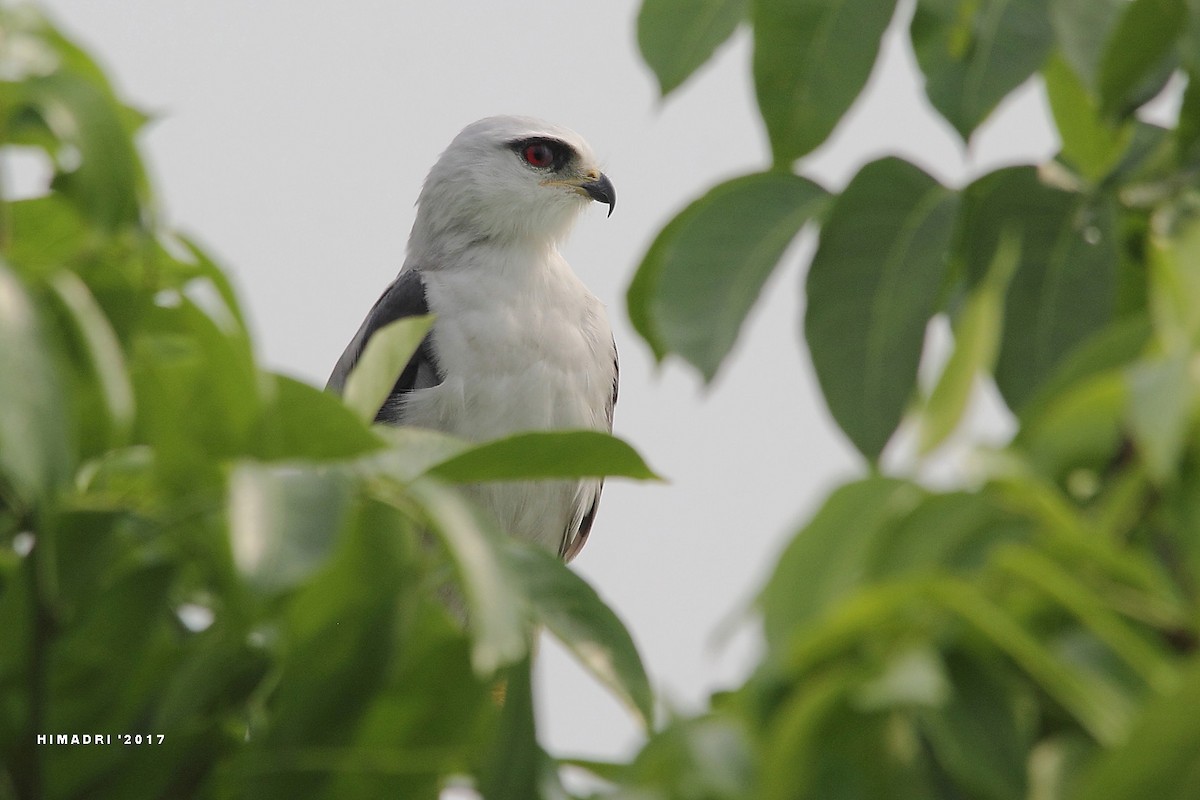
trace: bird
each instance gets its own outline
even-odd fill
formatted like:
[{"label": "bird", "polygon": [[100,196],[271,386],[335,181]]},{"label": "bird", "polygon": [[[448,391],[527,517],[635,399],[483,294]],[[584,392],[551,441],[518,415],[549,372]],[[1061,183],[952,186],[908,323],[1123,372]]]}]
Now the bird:
[{"label": "bird", "polygon": [[[374,420],[379,423],[429,428],[474,441],[484,441],[531,430],[587,429],[611,432],[619,382],[619,364],[615,340],[603,305],[573,271],[559,250],[581,212],[595,201],[615,210],[616,190],[585,140],[573,130],[530,117],[492,116],[466,126],[434,163],[418,195],[416,215],[400,272],[375,303],[333,369],[326,388],[339,394],[372,334],[395,319],[432,313],[434,324],[402,372]],[[569,562],[583,549],[594,524],[604,481],[600,479],[480,483],[467,489],[509,535],[545,547]]]}]

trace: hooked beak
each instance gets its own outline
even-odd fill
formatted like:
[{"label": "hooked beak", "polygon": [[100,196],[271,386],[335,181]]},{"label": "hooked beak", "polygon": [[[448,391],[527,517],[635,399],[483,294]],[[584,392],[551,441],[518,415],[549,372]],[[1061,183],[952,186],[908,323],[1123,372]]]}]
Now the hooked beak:
[{"label": "hooked beak", "polygon": [[597,177],[580,183],[579,188],[585,192],[592,200],[608,204],[608,216],[611,216],[616,204],[616,191],[612,183],[606,175],[598,172]]}]

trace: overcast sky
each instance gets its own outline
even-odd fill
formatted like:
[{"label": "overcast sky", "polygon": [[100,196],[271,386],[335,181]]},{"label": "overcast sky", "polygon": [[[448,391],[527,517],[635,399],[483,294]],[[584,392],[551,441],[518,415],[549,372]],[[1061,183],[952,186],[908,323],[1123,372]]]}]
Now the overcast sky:
[{"label": "overcast sky", "polygon": [[[588,546],[574,564],[629,625],[661,695],[674,707],[695,710],[711,690],[740,680],[753,660],[757,639],[748,631],[719,646],[713,634],[745,607],[789,537],[830,488],[862,471],[862,465],[824,410],[799,334],[802,275],[814,242],[802,236],[784,259],[715,385],[706,390],[694,374],[675,362],[658,369],[627,321],[623,293],[657,230],[714,182],[769,165],[769,149],[755,109],[749,71],[750,39],[746,30],[665,103],[635,49],[636,2],[527,2],[344,0],[336,4],[270,0],[56,0],[48,4],[64,27],[100,57],[126,98],[161,117],[142,138],[169,220],[204,243],[232,274],[250,314],[260,355],[269,367],[320,385],[380,291],[399,269],[423,175],[460,128],[478,118],[501,113],[534,115],[574,128],[589,140],[619,192],[620,205],[609,220],[598,205],[582,218],[564,252],[580,276],[608,306],[621,356],[621,392],[614,427],[671,483],[657,486],[610,481]],[[832,141],[800,165],[804,173],[838,190],[863,163],[885,154],[902,154],[952,186],[997,165],[1042,159],[1056,149],[1038,90],[1025,91],[1004,105],[967,150],[921,98],[910,50],[890,35],[870,85]],[[540,666],[539,709],[542,743],[557,754],[622,755],[637,742],[635,728],[618,705],[553,647],[545,647]]]}]

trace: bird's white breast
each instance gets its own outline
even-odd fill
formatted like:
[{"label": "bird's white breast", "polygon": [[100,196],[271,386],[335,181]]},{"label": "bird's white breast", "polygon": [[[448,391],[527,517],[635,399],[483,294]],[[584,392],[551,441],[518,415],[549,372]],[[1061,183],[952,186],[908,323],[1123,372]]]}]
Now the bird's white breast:
[{"label": "bird's white breast", "polygon": [[[452,270],[422,270],[429,310],[437,316],[432,336],[443,383],[409,394],[405,407],[405,421],[478,441],[523,431],[570,428],[608,430],[606,410],[613,388],[614,369],[611,331],[602,306],[552,248],[535,251],[489,252],[479,265],[458,265]],[[477,494],[509,532],[557,550],[565,529],[600,489],[597,481],[542,481],[478,486]]]}]

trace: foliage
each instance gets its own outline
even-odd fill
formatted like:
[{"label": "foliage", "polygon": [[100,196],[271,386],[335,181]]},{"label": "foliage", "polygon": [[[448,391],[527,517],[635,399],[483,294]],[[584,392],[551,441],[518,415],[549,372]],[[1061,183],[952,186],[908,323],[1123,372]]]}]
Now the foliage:
[{"label": "foliage", "polygon": [[[636,453],[619,439],[587,431],[529,434],[477,445],[426,432],[372,428],[368,424],[428,321],[409,321],[378,336],[345,401],[258,366],[233,289],[224,274],[194,242],[163,226],[134,140],[145,117],[121,102],[95,62],[30,8],[0,10],[0,166],[16,153],[45,163],[54,178],[36,197],[0,200],[0,770],[0,798],[360,797],[435,798],[448,781],[474,783],[494,798],[529,798],[534,780],[553,786],[554,768],[535,740],[530,692],[531,632],[544,626],[646,725],[654,712],[650,685],[628,633],[594,591],[556,559],[501,537],[455,485],[469,482],[579,476],[655,477]],[[58,746],[63,735],[112,737],[102,746]]]},{"label": "foliage", "polygon": [[[807,271],[804,334],[830,415],[871,466],[867,476],[836,489],[784,551],[758,599],[767,646],[763,662],[743,686],[712,698],[711,711],[657,731],[632,765],[590,765],[619,798],[1050,798],[1100,800],[1200,797],[1200,728],[1195,711],[1200,682],[1200,141],[1200,3],[1190,0],[918,0],[910,5],[872,0],[751,0],[746,20],[754,38],[754,84],[774,160],[772,171],[730,180],[691,204],[661,231],[629,288],[629,314],[659,359],[678,354],[711,381],[732,347],[742,321],[789,240],[806,222],[819,227],[820,243]],[[1007,94],[1030,79],[1044,82],[1063,149],[1050,162],[1000,169],[959,188],[946,186],[898,157],[867,163],[840,193],[813,205],[825,193],[802,175],[802,157],[823,142],[863,87],[892,14],[913,10],[909,32],[929,101],[966,142]],[[1019,424],[1011,443],[984,458],[981,474],[956,489],[934,491],[913,478],[957,426],[979,382],[993,381]],[[671,39],[666,29],[683,10],[672,0],[643,0],[638,40],[665,93],[680,85],[735,29],[727,23]],[[918,386],[918,364],[929,357],[929,321],[948,319],[955,342],[930,390]],[[1165,128],[1140,120],[1137,110],[1171,86],[1185,86],[1176,124]],[[896,449],[896,431],[916,430],[918,453]],[[713,325],[713,286],[732,298]],[[737,216],[753,222],[717,228],[711,220]],[[895,465],[884,475],[879,459],[890,446]],[[707,3],[713,17],[736,4]]]}]

